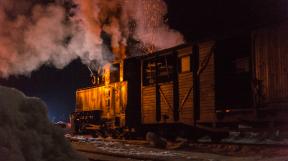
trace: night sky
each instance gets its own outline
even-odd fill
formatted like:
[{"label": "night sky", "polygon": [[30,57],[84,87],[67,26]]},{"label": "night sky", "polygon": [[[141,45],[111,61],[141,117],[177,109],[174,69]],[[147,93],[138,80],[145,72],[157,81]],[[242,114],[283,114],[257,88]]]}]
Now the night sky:
[{"label": "night sky", "polygon": [[[235,33],[245,32],[258,27],[279,22],[288,18],[288,0],[222,0],[165,0],[168,5],[168,22],[171,27],[181,32],[185,36],[186,41],[190,41],[209,38],[216,38]],[[75,60],[68,66],[61,70],[48,66],[41,67],[38,71],[33,72],[29,77],[25,76],[10,77],[9,79],[4,79],[0,80],[0,84],[12,87],[19,89],[29,96],[34,96],[42,98],[47,103],[48,107],[49,117],[52,121],[67,120],[69,113],[73,112],[75,104],[75,93],[76,89],[89,86],[90,84],[89,71],[86,66],[82,65],[80,60]]]}]

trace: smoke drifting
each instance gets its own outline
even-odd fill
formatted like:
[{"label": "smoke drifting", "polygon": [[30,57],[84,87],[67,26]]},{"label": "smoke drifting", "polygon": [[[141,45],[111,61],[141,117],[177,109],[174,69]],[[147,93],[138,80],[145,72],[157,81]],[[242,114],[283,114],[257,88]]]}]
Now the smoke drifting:
[{"label": "smoke drifting", "polygon": [[40,99],[24,97],[24,94],[16,90],[3,87],[0,86],[0,156],[0,160],[3,161],[88,161],[73,151],[69,144],[65,139],[62,132],[51,124],[48,119],[46,110],[46,106]]},{"label": "smoke drifting", "polygon": [[[167,6],[163,0],[57,0],[53,3],[44,3],[39,0],[0,0],[0,7],[0,77],[6,77],[13,75],[27,74],[43,65],[51,65],[61,69],[75,59],[80,58],[84,64],[89,64],[93,61],[102,64],[106,62],[108,57],[114,54],[123,54],[130,38],[140,42],[140,47],[151,52],[157,50],[171,47],[183,43],[183,37],[180,33],[169,28],[165,22],[164,17],[167,13]],[[106,33],[111,38],[111,43],[107,44],[103,39],[102,33]],[[67,3],[73,6],[67,9]]]}]

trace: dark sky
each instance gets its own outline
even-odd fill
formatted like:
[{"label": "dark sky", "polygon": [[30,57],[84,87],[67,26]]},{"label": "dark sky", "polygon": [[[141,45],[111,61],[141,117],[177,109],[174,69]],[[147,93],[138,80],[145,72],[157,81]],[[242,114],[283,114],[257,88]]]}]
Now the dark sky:
[{"label": "dark sky", "polygon": [[247,31],[251,29],[272,23],[276,23],[283,19],[287,18],[288,12],[288,0],[164,0],[168,3],[169,11],[168,15],[170,26],[182,32],[188,40],[201,38],[209,36],[217,36],[225,34],[229,34],[235,32]]},{"label": "dark sky", "polygon": [[[232,33],[243,32],[269,24],[278,22],[286,19],[288,14],[288,0],[203,0],[164,0],[167,2],[169,12],[167,16],[168,22],[172,28],[179,30],[184,35],[186,40],[189,41],[206,38],[215,38]],[[0,80],[0,84],[13,87],[22,90],[25,94],[42,98],[48,104],[49,117],[53,120],[64,120],[68,119],[68,115],[74,110],[75,102],[75,92],[77,88],[86,87],[90,85],[89,73],[88,68],[81,64],[80,60],[76,60],[62,70],[58,70],[52,67],[46,66],[37,71],[33,72],[30,77],[18,76],[20,77],[12,77],[7,80]]]}]

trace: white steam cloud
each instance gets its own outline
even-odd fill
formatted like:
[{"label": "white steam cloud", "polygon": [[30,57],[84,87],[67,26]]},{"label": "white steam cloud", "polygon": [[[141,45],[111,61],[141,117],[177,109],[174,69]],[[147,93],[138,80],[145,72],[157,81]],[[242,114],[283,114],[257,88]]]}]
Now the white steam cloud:
[{"label": "white steam cloud", "polygon": [[[163,0],[57,0],[53,3],[45,4],[38,2],[40,0],[0,0],[0,77],[6,77],[13,75],[28,74],[43,65],[52,65],[61,69],[75,59],[80,58],[84,64],[88,64],[92,61],[101,64],[105,63],[112,52],[115,54],[125,51],[120,49],[126,47],[130,38],[139,41],[142,48],[147,48],[152,47],[153,51],[171,47],[183,43],[183,36],[178,32],[169,28],[165,22],[164,17],[167,13],[167,6]],[[104,44],[102,33],[105,32],[111,38],[111,44]],[[74,7],[67,7],[66,4],[75,4]]]},{"label": "white steam cloud", "polygon": [[48,119],[46,110],[46,106],[40,99],[27,97],[22,93],[16,90],[7,88],[0,86],[0,160],[3,161],[88,161],[77,154],[71,147],[65,138],[62,132],[51,124]]}]

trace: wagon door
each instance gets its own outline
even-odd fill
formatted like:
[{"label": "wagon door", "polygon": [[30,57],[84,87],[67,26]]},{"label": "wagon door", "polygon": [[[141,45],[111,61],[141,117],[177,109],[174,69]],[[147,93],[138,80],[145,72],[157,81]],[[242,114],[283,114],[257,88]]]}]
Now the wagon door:
[{"label": "wagon door", "polygon": [[175,59],[173,53],[169,53],[158,57],[152,57],[154,58],[144,60],[142,63],[143,70],[142,79],[142,123],[146,124],[163,123],[168,123],[174,121],[174,103],[175,105],[174,98],[174,81],[175,63]]},{"label": "wagon door", "polygon": [[[158,116],[158,120],[165,123],[174,121],[174,114],[173,116],[174,110],[174,94],[175,94],[173,89],[174,83],[173,85],[174,68],[175,68],[174,64],[175,60],[172,54],[160,57],[157,61],[158,69],[158,75],[157,80],[159,88],[156,92],[159,96],[158,101],[160,102],[159,105],[160,107]],[[157,101],[157,96],[156,99]],[[157,110],[157,105],[156,108]],[[156,116],[157,118],[157,113]]]}]

